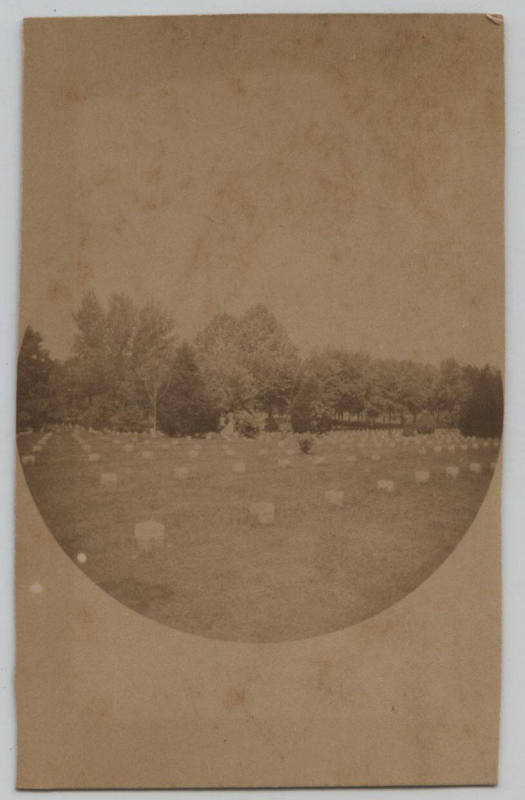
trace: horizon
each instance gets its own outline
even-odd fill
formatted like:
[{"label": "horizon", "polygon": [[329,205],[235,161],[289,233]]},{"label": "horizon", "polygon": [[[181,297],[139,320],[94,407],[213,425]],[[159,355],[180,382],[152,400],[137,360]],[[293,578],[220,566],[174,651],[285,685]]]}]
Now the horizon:
[{"label": "horizon", "polygon": [[[264,305],[274,316],[279,324],[284,327],[302,360],[306,359],[316,352],[324,349],[343,350],[369,357],[374,360],[412,361],[438,367],[443,360],[454,358],[462,367],[468,365],[480,368],[487,366],[501,370],[500,366],[487,360],[476,362],[472,360],[462,360],[453,353],[444,354],[439,360],[423,360],[408,356],[389,354],[382,352],[374,352],[342,342],[328,342],[311,346],[308,350],[297,343],[290,332],[271,308],[261,303],[255,303],[235,312],[224,310],[215,312],[203,326],[187,335],[181,335],[178,329],[175,314],[174,319],[173,335],[177,347],[186,342],[194,347],[196,337],[216,315],[225,314],[238,319],[249,310],[258,305]],[[48,351],[51,359],[63,362],[75,356],[73,338],[75,334],[75,325],[73,321],[69,348],[65,347],[64,339],[60,340],[61,350],[60,354],[52,351],[44,331],[29,322],[28,325],[41,335],[43,347]],[[103,301],[97,295],[97,299],[101,302],[103,310],[107,312],[107,304],[111,295]],[[156,300],[164,311],[170,310]],[[129,297],[126,292],[120,291],[111,294],[123,294]],[[72,321],[76,308],[70,312]],[[151,301],[152,297],[148,297],[144,302]]]}]

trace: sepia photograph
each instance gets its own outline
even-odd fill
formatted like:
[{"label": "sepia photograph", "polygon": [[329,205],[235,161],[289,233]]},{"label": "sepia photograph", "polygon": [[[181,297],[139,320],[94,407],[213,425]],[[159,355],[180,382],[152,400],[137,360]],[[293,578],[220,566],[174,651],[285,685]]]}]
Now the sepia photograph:
[{"label": "sepia photograph", "polygon": [[[183,631],[218,639],[265,642],[306,638],[348,627],[389,607],[427,579],[453,550],[478,513],[498,459],[503,414],[498,297],[494,293],[501,264],[490,257],[496,246],[482,215],[484,172],[463,161],[464,140],[483,139],[478,109],[459,102],[468,85],[448,91],[455,64],[438,69],[428,80],[410,67],[416,45],[432,65],[432,46],[417,21],[398,31],[388,48],[353,43],[360,70],[344,59],[345,41],[332,17],[272,21],[269,36],[246,18],[231,19],[237,50],[225,51],[210,19],[148,21],[156,40],[155,59],[178,42],[169,68],[183,76],[171,86],[156,83],[146,72],[137,83],[93,63],[81,91],[66,78],[54,88],[79,130],[63,157],[68,204],[62,219],[52,221],[68,245],[57,253],[57,237],[38,234],[39,305],[25,330],[18,360],[18,445],[27,483],[46,525],[71,559],[106,592],[135,611]],[[268,50],[277,50],[287,67],[259,72]],[[479,212],[462,199],[467,175]],[[197,41],[214,67],[203,73]],[[488,92],[481,107],[485,115],[498,105]],[[366,35],[372,23],[365,17],[353,22]],[[131,18],[124,25],[131,38],[140,24]],[[315,71],[305,62],[316,51]]]},{"label": "sepia photograph", "polygon": [[504,147],[503,18],[487,14],[259,14],[249,15],[29,19],[24,24],[22,227],[16,410],[17,526],[16,548],[18,788],[112,788],[487,785],[497,782],[500,667],[500,491],[504,413]]},{"label": "sepia photograph", "polygon": [[[177,305],[168,311],[156,299],[140,306],[124,293],[111,294],[105,304],[91,290],[72,313],[75,329],[69,357],[53,358],[40,331],[26,328],[18,364],[18,445],[28,485],[43,519],[66,552],[101,588],[131,608],[172,627],[210,637],[263,642],[314,636],[357,623],[396,602],[426,579],[448,556],[476,516],[494,471],[500,443],[503,408],[501,375],[494,366],[459,363],[451,354],[433,364],[352,349],[352,332],[339,329],[346,346],[326,345],[302,351],[266,305],[254,305],[238,316],[221,310],[190,340],[177,336]],[[407,353],[413,331],[407,329]],[[303,304],[301,313],[314,316]]]}]

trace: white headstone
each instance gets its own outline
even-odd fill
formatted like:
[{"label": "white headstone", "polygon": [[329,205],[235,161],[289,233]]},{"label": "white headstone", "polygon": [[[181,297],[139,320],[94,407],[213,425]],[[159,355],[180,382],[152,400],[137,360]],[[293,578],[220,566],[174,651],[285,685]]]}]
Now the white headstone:
[{"label": "white headstone", "polygon": [[135,524],[134,530],[134,534],[139,550],[146,552],[150,551],[155,546],[163,546],[165,537],[165,528],[162,523],[154,521],[143,521]]},{"label": "white headstone", "polygon": [[142,451],[141,456],[142,454],[142,458],[147,459],[152,459],[154,455],[153,451],[145,450],[146,451]]},{"label": "white headstone", "polygon": [[416,470],[414,474],[416,483],[420,484],[424,484],[429,482],[430,478],[430,472],[427,470]]},{"label": "white headstone", "polygon": [[232,471],[235,473],[239,473],[239,474],[247,472],[246,471],[246,464],[243,462],[234,462],[232,466]]},{"label": "white headstone", "polygon": [[458,477],[459,473],[459,467],[452,465],[450,466],[446,466],[445,470],[447,477],[456,478]]},{"label": "white headstone", "polygon": [[252,515],[256,516],[260,524],[270,524],[274,522],[275,514],[275,508],[274,503],[267,501],[261,501],[250,504],[249,510]]},{"label": "white headstone", "polygon": [[125,444],[123,448],[124,452],[132,452],[134,448],[132,444],[128,443],[129,444]]},{"label": "white headstone", "polygon": [[380,459],[380,454],[378,453],[374,453],[371,455],[371,459],[374,461],[379,461]]},{"label": "white headstone", "polygon": [[89,463],[90,462],[95,462],[100,461],[101,456],[97,453],[90,453],[88,456]]},{"label": "white headstone", "polygon": [[173,473],[176,478],[182,480],[188,478],[189,474],[189,469],[186,467],[175,467]]},{"label": "white headstone", "polygon": [[35,464],[36,460],[35,456],[33,455],[23,455],[21,458],[23,466],[24,465],[31,464]]},{"label": "white headstone", "polygon": [[106,487],[111,488],[117,486],[117,477],[116,473],[109,472],[105,472],[100,474],[100,485]]},{"label": "white headstone", "polygon": [[332,489],[326,491],[324,496],[327,502],[331,505],[341,507],[343,506],[344,492],[343,490],[338,490]]},{"label": "white headstone", "polygon": [[291,462],[290,459],[282,458],[281,458],[277,460],[278,467],[282,468],[286,468],[291,466]]},{"label": "white headstone", "polygon": [[327,458],[324,456],[317,456],[313,457],[312,462],[315,466],[319,466],[327,463]]},{"label": "white headstone", "polygon": [[377,481],[377,486],[378,490],[384,491],[392,493],[394,490],[394,481],[387,479],[381,479]]},{"label": "white headstone", "polygon": [[469,466],[469,470],[473,473],[477,474],[481,473],[481,464],[476,462],[472,462]]}]

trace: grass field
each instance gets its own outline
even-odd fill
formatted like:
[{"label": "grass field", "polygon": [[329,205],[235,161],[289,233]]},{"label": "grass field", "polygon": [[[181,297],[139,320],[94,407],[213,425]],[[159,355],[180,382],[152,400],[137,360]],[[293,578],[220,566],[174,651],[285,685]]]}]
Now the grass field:
[{"label": "grass field", "polygon": [[[409,438],[384,434],[344,433],[319,438],[309,456],[301,453],[295,440],[273,434],[258,440],[178,440],[62,429],[52,434],[34,454],[36,462],[24,464],[26,479],[41,514],[54,536],[79,567],[110,595],[144,615],[181,630],[215,638],[250,641],[275,641],[308,637],[340,629],[381,611],[414,589],[444,561],[471,524],[490,483],[499,443],[465,440],[455,433]],[[152,519],[165,526],[165,542],[146,553],[136,545],[134,524]],[[250,503],[267,500],[275,504],[275,520],[263,525],[250,512]],[[26,434],[18,438],[20,456],[31,454],[42,434]],[[330,489],[344,489],[343,506],[330,506],[324,495]],[[116,486],[101,487],[101,472],[116,473]],[[382,479],[394,480],[394,492],[379,491],[376,483]],[[414,470],[429,470],[429,483],[416,484]],[[175,467],[188,467],[188,478],[180,479],[174,475]],[[458,478],[446,476],[447,465],[459,466]],[[233,463],[243,462],[246,472],[233,472]],[[481,464],[481,473],[470,472],[470,462]],[[88,461],[89,453],[99,453],[100,461]],[[288,466],[278,466],[278,459],[290,460]]]}]

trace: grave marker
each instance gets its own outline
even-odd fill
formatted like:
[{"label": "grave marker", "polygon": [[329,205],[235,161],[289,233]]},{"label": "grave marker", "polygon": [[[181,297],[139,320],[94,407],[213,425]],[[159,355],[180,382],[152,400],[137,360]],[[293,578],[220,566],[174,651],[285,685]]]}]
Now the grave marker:
[{"label": "grave marker", "polygon": [[163,546],[165,537],[165,528],[162,523],[154,521],[143,521],[135,524],[134,531],[135,539],[139,549],[144,552],[149,552],[154,546]]}]

